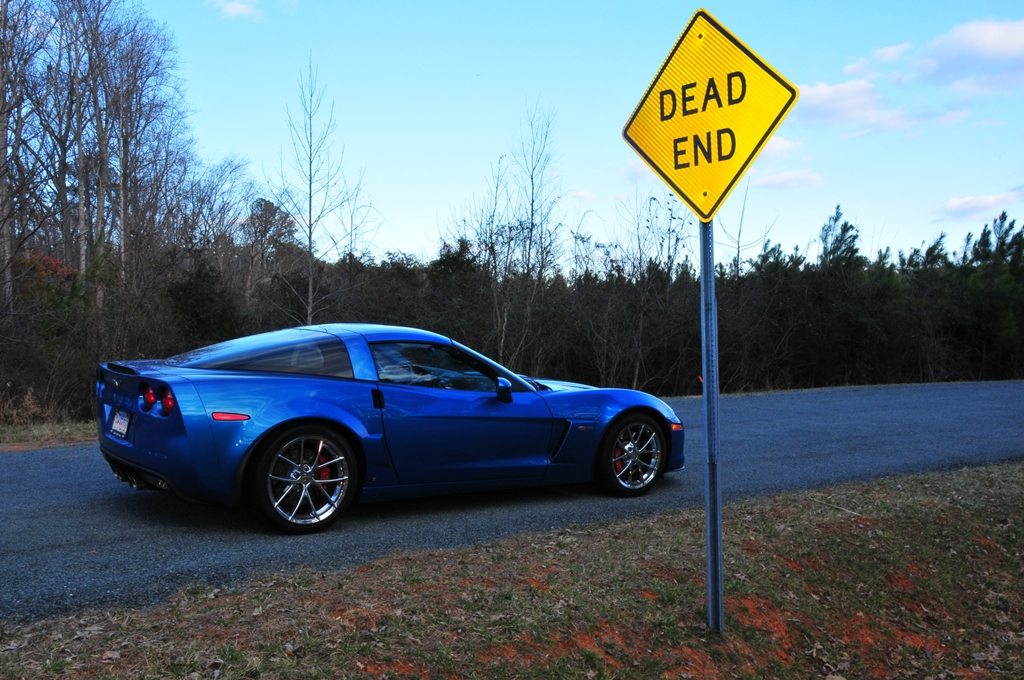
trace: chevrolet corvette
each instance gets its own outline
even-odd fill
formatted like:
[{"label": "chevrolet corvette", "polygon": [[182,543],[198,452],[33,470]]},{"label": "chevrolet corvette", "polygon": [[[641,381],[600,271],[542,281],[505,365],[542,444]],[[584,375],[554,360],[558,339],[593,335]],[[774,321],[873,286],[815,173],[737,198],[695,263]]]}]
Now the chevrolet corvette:
[{"label": "chevrolet corvette", "polygon": [[641,391],[601,388],[519,375],[447,337],[424,330],[367,324],[331,324],[280,330],[227,341],[161,360],[110,361],[99,364],[96,375],[96,416],[101,452],[117,478],[136,488],[166,490],[195,501],[217,504],[248,503],[273,525],[288,533],[307,533],[327,528],[357,501],[541,485],[596,482],[614,496],[636,496],[647,492],[664,473],[683,468],[684,427],[666,403]]}]

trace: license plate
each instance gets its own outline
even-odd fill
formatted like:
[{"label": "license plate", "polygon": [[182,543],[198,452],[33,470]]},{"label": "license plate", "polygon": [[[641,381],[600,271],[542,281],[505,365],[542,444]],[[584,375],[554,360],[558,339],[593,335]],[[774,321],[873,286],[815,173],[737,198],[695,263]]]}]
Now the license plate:
[{"label": "license plate", "polygon": [[130,414],[122,411],[115,411],[110,430],[112,434],[120,438],[125,438],[127,433],[130,421]]}]

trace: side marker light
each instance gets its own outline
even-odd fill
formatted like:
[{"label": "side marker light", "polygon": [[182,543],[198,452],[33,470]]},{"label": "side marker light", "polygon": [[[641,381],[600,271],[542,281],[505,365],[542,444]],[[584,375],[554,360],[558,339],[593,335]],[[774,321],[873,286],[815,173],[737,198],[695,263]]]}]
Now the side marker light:
[{"label": "side marker light", "polygon": [[226,412],[215,412],[211,414],[214,421],[226,421],[230,422],[245,421],[250,419],[249,415],[245,414]]}]

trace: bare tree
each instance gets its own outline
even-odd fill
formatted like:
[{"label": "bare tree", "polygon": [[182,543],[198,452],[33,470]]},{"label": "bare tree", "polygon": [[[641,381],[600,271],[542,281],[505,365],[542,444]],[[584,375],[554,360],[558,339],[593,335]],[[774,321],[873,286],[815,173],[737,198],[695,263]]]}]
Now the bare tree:
[{"label": "bare tree", "polygon": [[[346,179],[343,169],[343,150],[337,159],[332,157],[332,146],[336,123],[333,103],[325,106],[325,93],[310,57],[306,71],[299,78],[299,111],[295,116],[288,110],[288,125],[293,146],[289,173],[281,166],[277,201],[294,220],[306,253],[305,291],[292,290],[303,302],[305,323],[312,324],[321,301],[318,290],[318,239],[325,238],[338,243],[338,238],[326,233],[329,226],[340,222],[345,210],[363,201],[361,178],[351,185]],[[358,210],[349,214],[358,217],[365,214]],[[348,224],[350,235],[357,225]]]},{"label": "bare tree", "polygon": [[510,153],[499,158],[489,181],[488,193],[469,208],[468,215],[457,222],[457,237],[475,244],[491,285],[490,293],[493,328],[493,351],[502,362],[515,366],[528,359],[525,355],[545,282],[557,269],[562,222],[555,215],[560,198],[552,165],[553,117],[547,112],[535,108],[527,112],[520,138]]},{"label": "bare tree", "polygon": [[[554,119],[550,112],[536,106],[527,112],[519,142],[511,156],[516,172],[514,178],[514,216],[522,278],[520,297],[523,306],[521,323],[515,333],[509,333],[508,327],[504,328],[503,344],[508,347],[510,357],[514,360],[524,351],[528,339],[534,335],[534,320],[549,278],[555,273],[560,252],[560,232],[564,224],[556,214],[560,196],[552,162],[552,152]],[[535,371],[539,357],[535,356],[529,370]]]},{"label": "bare tree", "polygon": [[61,20],[56,22],[44,49],[36,86],[32,91],[33,105],[38,114],[42,133],[39,143],[40,153],[51,161],[44,165],[45,181],[50,193],[49,202],[56,218],[54,241],[60,244],[60,255],[65,265],[83,274],[85,249],[84,221],[78,211],[83,202],[76,199],[78,174],[76,168],[81,139],[84,101],[79,93],[86,62],[84,40],[70,19],[70,0],[55,0],[54,5]]},{"label": "bare tree", "polygon": [[180,191],[176,197],[176,225],[175,243],[187,252],[195,256],[210,256],[221,272],[226,269],[225,254],[218,246],[236,241],[242,233],[243,225],[249,216],[248,209],[256,190],[246,174],[246,162],[238,158],[229,158],[212,165],[197,165],[184,180]]},{"label": "bare tree", "polygon": [[248,217],[242,222],[236,236],[236,242],[240,250],[239,264],[242,270],[243,297],[246,307],[252,307],[258,288],[269,283],[275,275],[282,247],[294,244],[295,224],[291,217],[270,200],[259,198],[250,203]]},{"label": "bare tree", "polygon": [[14,258],[28,239],[41,227],[43,210],[40,206],[40,181],[42,164],[37,145],[38,117],[32,103],[31,91],[38,55],[42,49],[53,24],[44,16],[40,16],[32,0],[0,0],[0,160],[0,259],[0,310],[14,312]]},{"label": "bare tree", "polygon": [[73,0],[74,15],[85,42],[87,69],[81,92],[86,101],[83,124],[89,125],[91,136],[90,150],[86,152],[84,134],[79,137],[79,163],[83,177],[92,170],[95,174],[86,181],[79,180],[79,190],[87,186],[93,199],[92,214],[85,217],[91,222],[91,235],[86,265],[94,271],[94,302],[97,309],[103,309],[106,289],[106,277],[107,259],[110,236],[108,232],[109,217],[108,204],[111,181],[111,162],[114,115],[114,108],[108,100],[110,93],[112,49],[116,41],[113,23],[116,19],[114,4],[118,0]]},{"label": "bare tree", "polygon": [[626,385],[641,390],[658,371],[651,368],[658,363],[651,356],[670,343],[674,332],[667,320],[673,307],[673,286],[684,265],[684,252],[693,222],[692,215],[673,197],[658,198],[635,193],[631,201],[620,203],[618,216],[619,232],[610,243],[594,243],[591,237],[576,233],[574,251],[576,294],[581,308],[577,317],[584,336],[592,348],[595,366],[602,384]]},{"label": "bare tree", "polygon": [[646,358],[651,350],[667,340],[671,331],[661,323],[666,317],[671,303],[672,285],[678,272],[682,252],[694,223],[692,214],[674,197],[668,196],[663,199],[652,197],[634,203],[632,210],[627,210],[629,230],[628,235],[621,248],[626,275],[633,284],[634,297],[630,312],[632,319],[626,324],[630,330],[627,347],[632,350],[630,386],[635,389],[642,389],[650,372],[646,366]]},{"label": "bare tree", "polygon": [[[146,16],[133,8],[126,11],[113,28],[117,40],[111,51],[109,69],[102,79],[108,106],[112,108],[112,190],[116,192],[116,204],[111,213],[116,221],[118,269],[122,281],[127,281],[133,262],[132,246],[135,240],[147,240],[157,228],[163,207],[161,200],[188,169],[180,150],[188,148],[181,121],[185,120],[176,74],[177,65],[175,52],[168,35],[162,31]],[[144,250],[137,255],[146,259]]]}]

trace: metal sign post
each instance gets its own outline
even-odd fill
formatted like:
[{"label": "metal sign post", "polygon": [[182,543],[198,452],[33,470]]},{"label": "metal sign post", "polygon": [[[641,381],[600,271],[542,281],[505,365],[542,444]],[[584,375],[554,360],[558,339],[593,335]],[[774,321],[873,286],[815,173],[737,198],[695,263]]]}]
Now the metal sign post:
[{"label": "metal sign post", "polygon": [[708,628],[722,634],[724,625],[721,500],[719,484],[719,438],[718,409],[719,387],[717,329],[712,222],[714,215],[798,99],[798,90],[703,8],[695,13],[623,128],[623,138],[700,218],[703,392],[707,448],[706,510],[707,520],[707,580]]},{"label": "metal sign post", "polygon": [[707,624],[709,629],[720,634],[724,634],[724,593],[721,503],[718,466],[719,452],[719,391],[717,323],[712,222],[700,222],[702,338],[703,397],[707,456],[707,465],[705,491],[707,563]]}]

